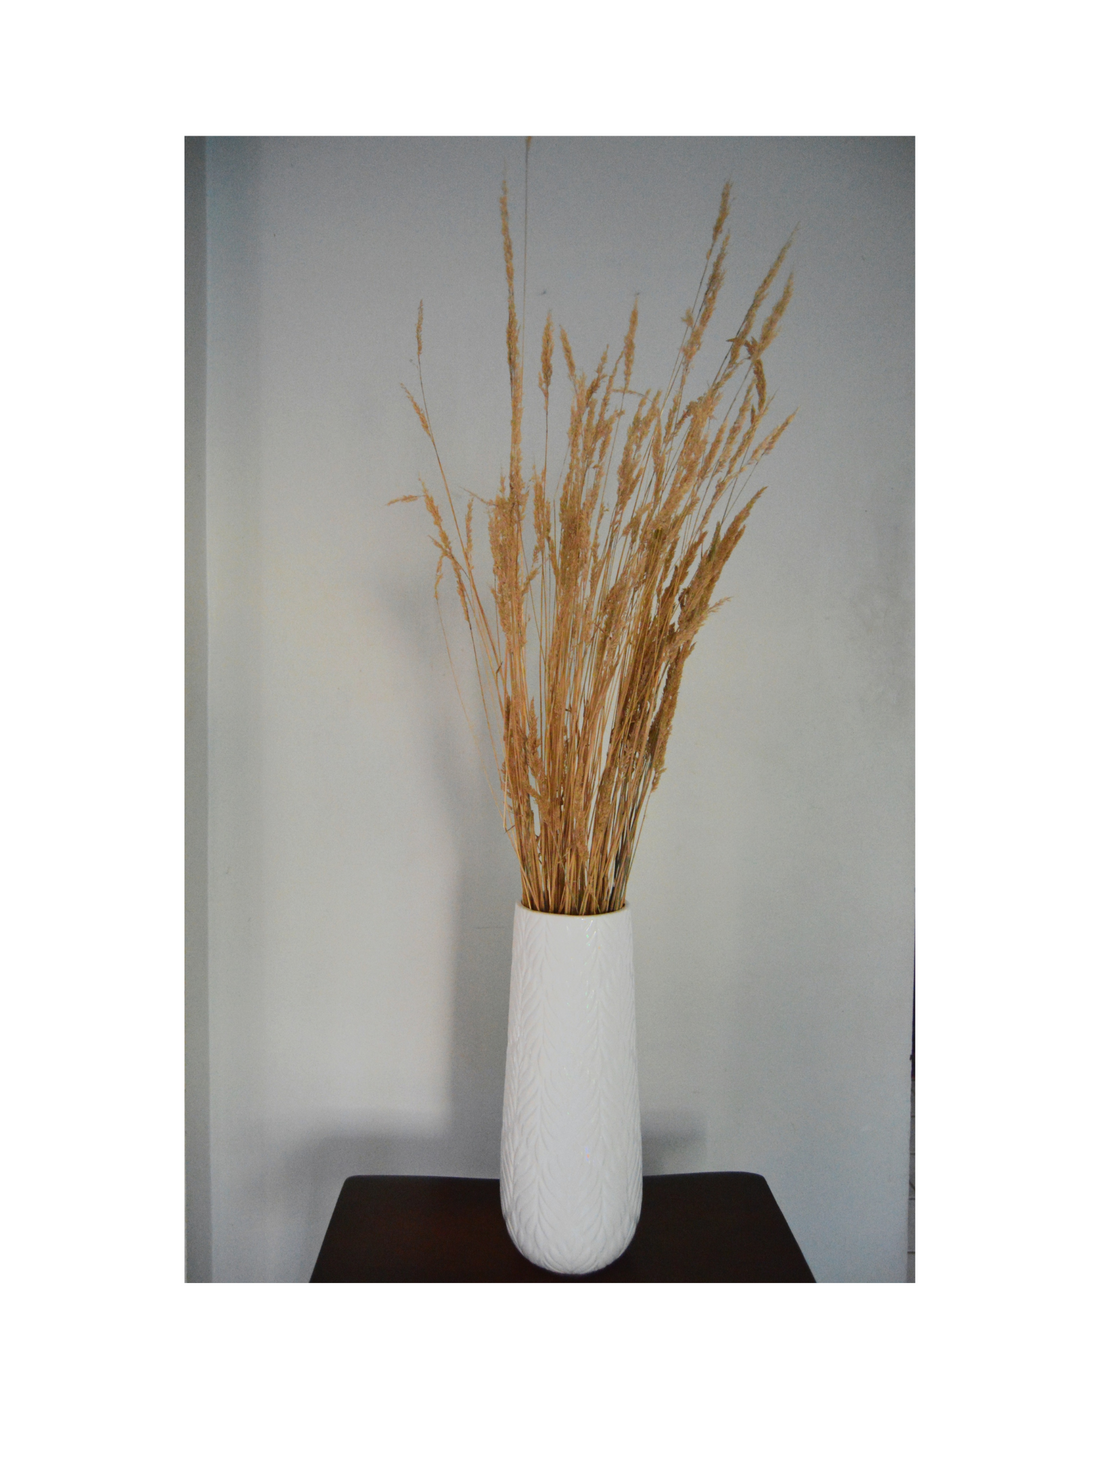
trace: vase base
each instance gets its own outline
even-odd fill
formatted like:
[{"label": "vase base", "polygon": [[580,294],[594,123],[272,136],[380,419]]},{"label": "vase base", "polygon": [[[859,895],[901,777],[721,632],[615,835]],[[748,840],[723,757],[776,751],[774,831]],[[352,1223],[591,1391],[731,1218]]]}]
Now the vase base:
[{"label": "vase base", "polygon": [[502,1182],[502,1212],[509,1237],[518,1251],[533,1264],[549,1272],[565,1276],[581,1276],[597,1272],[611,1265],[626,1251],[634,1237],[640,1217],[641,1197],[620,1221],[620,1225],[608,1235],[595,1237],[583,1229],[572,1230],[573,1236],[564,1235],[561,1228],[543,1228],[537,1220],[517,1217],[509,1207]]}]

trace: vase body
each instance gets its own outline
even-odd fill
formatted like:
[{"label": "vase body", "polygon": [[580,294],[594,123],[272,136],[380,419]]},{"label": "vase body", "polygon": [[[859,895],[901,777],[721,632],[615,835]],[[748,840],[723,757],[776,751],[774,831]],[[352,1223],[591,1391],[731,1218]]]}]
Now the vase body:
[{"label": "vase body", "polygon": [[536,913],[517,903],[514,920],[501,1157],[501,1201],[507,1228],[518,1249],[532,1262],[557,1273],[587,1273],[608,1265],[626,1249],[634,1233],[641,1210],[642,1176],[640,1113],[637,1072],[632,926],[629,908],[601,916],[577,917]]}]

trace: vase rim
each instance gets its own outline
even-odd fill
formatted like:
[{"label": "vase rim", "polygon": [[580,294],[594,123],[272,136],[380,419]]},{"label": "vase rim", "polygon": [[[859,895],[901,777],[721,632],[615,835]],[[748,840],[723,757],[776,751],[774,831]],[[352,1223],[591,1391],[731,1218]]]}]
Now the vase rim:
[{"label": "vase rim", "polygon": [[526,907],[520,900],[515,903],[516,909],[533,916],[571,922],[601,920],[608,918],[620,917],[631,911],[630,903],[625,901],[621,908],[611,912],[584,914],[567,914],[543,912]]}]

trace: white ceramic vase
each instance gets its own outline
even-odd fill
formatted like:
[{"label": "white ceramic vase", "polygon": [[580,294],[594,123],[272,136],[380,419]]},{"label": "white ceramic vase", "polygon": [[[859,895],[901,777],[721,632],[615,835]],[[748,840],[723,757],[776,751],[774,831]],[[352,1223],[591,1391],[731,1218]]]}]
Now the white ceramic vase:
[{"label": "white ceramic vase", "polygon": [[606,915],[582,917],[539,914],[517,904],[514,921],[501,1157],[501,1196],[504,1218],[515,1245],[528,1259],[548,1270],[568,1274],[588,1273],[612,1263],[631,1242],[641,1211],[642,1170],[631,915],[628,908]]}]

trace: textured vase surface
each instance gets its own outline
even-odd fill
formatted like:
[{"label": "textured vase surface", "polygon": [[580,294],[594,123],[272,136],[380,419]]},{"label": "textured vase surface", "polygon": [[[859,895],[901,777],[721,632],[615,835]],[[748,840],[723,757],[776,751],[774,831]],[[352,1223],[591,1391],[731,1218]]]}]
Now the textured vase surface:
[{"label": "textured vase surface", "polygon": [[517,1248],[532,1262],[557,1273],[587,1273],[608,1265],[627,1248],[639,1220],[642,1191],[641,1129],[637,1072],[632,926],[629,907],[608,915],[576,917],[536,913],[517,903],[514,922],[501,1157],[501,1200],[506,1226]]}]

